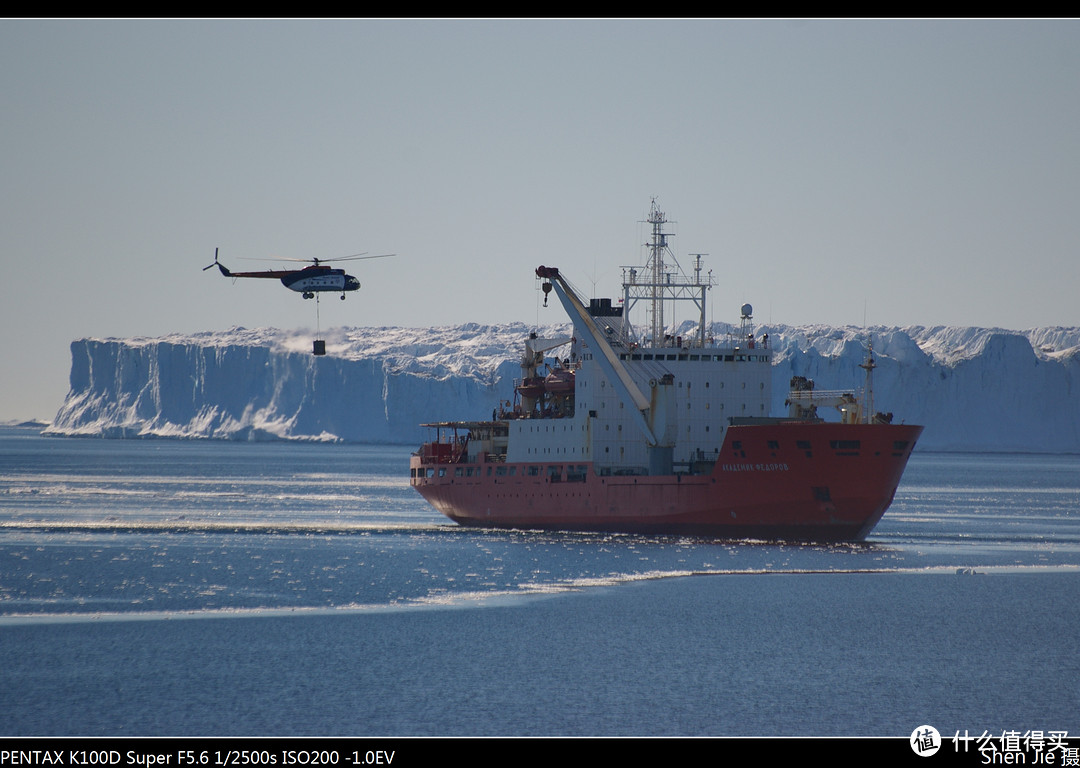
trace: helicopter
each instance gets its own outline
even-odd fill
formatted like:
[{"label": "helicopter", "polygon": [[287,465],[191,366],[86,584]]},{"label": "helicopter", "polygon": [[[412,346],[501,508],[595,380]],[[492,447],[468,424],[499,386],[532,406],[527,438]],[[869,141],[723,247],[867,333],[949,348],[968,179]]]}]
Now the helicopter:
[{"label": "helicopter", "polygon": [[326,262],[382,258],[395,255],[387,254],[371,256],[361,254],[333,259],[277,259],[284,261],[313,262],[310,266],[294,270],[271,270],[248,272],[232,272],[218,261],[218,248],[215,248],[214,262],[203,269],[205,271],[217,265],[223,276],[235,278],[270,278],[279,279],[284,286],[301,294],[304,299],[314,298],[318,292],[340,292],[342,301],[346,298],[346,293],[360,289],[360,281],[354,276],[346,274],[344,269],[325,266]]}]

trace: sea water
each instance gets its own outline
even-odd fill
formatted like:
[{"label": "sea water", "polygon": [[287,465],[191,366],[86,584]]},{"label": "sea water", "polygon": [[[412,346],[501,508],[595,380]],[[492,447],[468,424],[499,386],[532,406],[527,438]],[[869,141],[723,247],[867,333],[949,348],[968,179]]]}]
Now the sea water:
[{"label": "sea water", "polygon": [[408,485],[409,446],[45,438],[27,428],[0,428],[0,735],[203,735],[906,736],[926,722],[944,733],[1080,729],[1080,456],[914,453],[892,506],[866,543],[825,546],[628,535],[490,531],[459,528],[427,505]]}]

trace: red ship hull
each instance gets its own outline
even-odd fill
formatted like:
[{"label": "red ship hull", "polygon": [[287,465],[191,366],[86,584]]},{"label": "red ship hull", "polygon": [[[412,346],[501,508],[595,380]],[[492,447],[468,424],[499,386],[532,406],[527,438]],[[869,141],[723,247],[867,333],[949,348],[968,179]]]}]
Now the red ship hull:
[{"label": "red ship hull", "polygon": [[883,424],[840,424],[781,421],[729,427],[720,454],[710,472],[660,476],[595,474],[591,463],[563,462],[509,464],[502,462],[457,463],[447,444],[427,444],[412,458],[411,484],[439,511],[461,525],[500,528],[625,532],[802,541],[861,541],[870,533],[890,505],[911,452],[922,431],[922,426]]}]

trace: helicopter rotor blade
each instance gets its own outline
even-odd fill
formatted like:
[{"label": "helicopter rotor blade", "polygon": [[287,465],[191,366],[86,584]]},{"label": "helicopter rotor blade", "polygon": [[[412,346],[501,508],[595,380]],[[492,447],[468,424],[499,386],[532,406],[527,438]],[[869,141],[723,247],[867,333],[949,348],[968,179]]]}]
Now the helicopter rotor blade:
[{"label": "helicopter rotor blade", "polygon": [[352,256],[343,257],[331,259],[324,259],[320,261],[336,261],[361,260],[383,258],[395,256],[397,254],[389,253],[391,254],[369,255],[364,255],[360,254]]},{"label": "helicopter rotor blade", "polygon": [[316,258],[309,258],[305,259],[301,258],[275,257],[236,257],[241,260],[254,261],[264,261],[287,262],[296,263],[319,264],[327,260]]},{"label": "helicopter rotor blade", "polygon": [[218,263],[218,249],[216,246],[215,251],[215,255],[214,262],[206,267],[204,267],[202,271],[205,271],[217,265]]},{"label": "helicopter rotor blade", "polygon": [[372,259],[389,257],[397,254],[364,255],[367,252],[349,256],[333,258],[321,258],[317,257],[309,258],[269,257],[260,259],[253,257],[236,257],[243,260],[266,261],[277,261],[320,264],[325,263],[343,261]]}]

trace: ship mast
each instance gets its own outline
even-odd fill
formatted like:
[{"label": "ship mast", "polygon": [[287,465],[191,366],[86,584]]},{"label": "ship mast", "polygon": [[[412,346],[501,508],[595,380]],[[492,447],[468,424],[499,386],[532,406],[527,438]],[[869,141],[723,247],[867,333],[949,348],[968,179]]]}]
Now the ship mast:
[{"label": "ship mast", "polygon": [[659,208],[655,198],[651,202],[650,214],[647,220],[652,228],[651,241],[648,245],[650,254],[647,265],[646,278],[650,283],[651,299],[651,331],[652,347],[662,346],[660,340],[665,335],[663,285],[666,278],[664,259],[664,253],[667,249],[667,238],[670,234],[663,231],[663,227],[667,222],[665,215]]},{"label": "ship mast", "polygon": [[873,342],[871,336],[869,342],[867,358],[859,367],[866,371],[866,382],[864,392],[864,420],[868,425],[872,421],[874,414],[873,391],[873,370],[877,367],[873,355]]},{"label": "ship mast", "polygon": [[[685,275],[671,251],[668,242],[671,233],[665,231],[666,217],[653,197],[647,222],[651,227],[651,240],[645,244],[649,252],[647,263],[640,267],[623,267],[623,330],[625,338],[630,336],[629,316],[632,308],[638,301],[645,301],[649,320],[647,337],[641,341],[646,345],[653,347],[675,346],[675,340],[668,338],[664,313],[664,301],[692,301],[700,312],[695,346],[704,346],[706,334],[706,290],[713,286],[712,273],[702,276],[701,254],[695,254],[694,274],[692,278]],[[669,268],[664,254],[671,254],[674,270]]]}]

